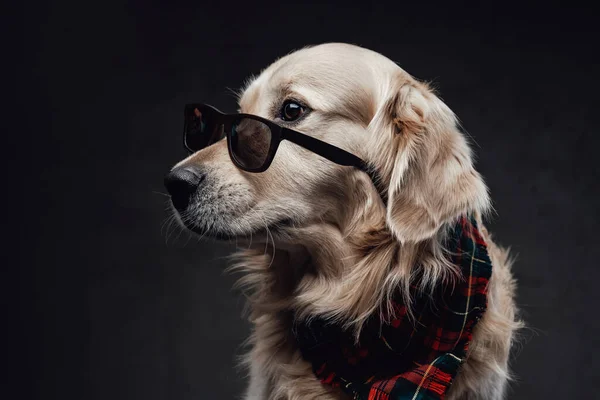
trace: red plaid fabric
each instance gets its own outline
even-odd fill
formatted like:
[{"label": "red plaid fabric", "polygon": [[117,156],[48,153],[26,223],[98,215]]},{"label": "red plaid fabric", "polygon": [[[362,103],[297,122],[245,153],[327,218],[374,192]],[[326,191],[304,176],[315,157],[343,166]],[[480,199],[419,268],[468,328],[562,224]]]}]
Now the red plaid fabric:
[{"label": "red plaid fabric", "polygon": [[315,375],[325,384],[341,388],[354,399],[365,400],[398,400],[402,399],[423,400],[444,398],[467,352],[474,327],[485,311],[487,303],[487,290],[492,268],[485,243],[473,218],[464,217],[459,220],[450,233],[448,247],[452,262],[459,267],[463,278],[455,286],[438,287],[433,295],[414,292],[415,303],[412,308],[417,322],[408,319],[407,310],[398,298],[393,304],[395,310],[394,317],[389,323],[383,323],[380,318],[371,318],[366,324],[357,343],[351,332],[345,331],[338,325],[323,319],[312,319],[308,322],[299,323],[295,326],[294,333],[304,358],[312,363]]}]

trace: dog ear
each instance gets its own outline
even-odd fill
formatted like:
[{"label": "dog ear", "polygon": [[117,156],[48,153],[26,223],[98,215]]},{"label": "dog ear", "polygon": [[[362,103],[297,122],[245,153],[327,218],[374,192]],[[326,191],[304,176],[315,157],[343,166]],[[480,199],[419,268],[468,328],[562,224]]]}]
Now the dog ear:
[{"label": "dog ear", "polygon": [[422,241],[433,236],[443,224],[463,214],[474,211],[483,212],[489,208],[489,198],[486,187],[481,177],[474,169],[471,151],[464,135],[460,132],[455,114],[426,86],[404,73],[395,83],[386,95],[372,123],[377,130],[377,154],[373,154],[371,161],[383,157],[383,163],[379,166],[388,185],[386,219],[389,229],[402,243]]}]

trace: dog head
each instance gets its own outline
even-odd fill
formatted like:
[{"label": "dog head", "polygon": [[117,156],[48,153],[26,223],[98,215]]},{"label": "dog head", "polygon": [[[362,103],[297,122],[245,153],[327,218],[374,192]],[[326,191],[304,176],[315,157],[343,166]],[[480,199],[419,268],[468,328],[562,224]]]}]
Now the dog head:
[{"label": "dog head", "polygon": [[174,167],[182,182],[178,189],[170,190],[180,220],[188,228],[207,237],[223,238],[252,236],[254,240],[267,240],[267,233],[282,242],[304,240],[297,233],[323,230],[334,231],[344,236],[362,222],[384,226],[399,242],[420,242],[434,235],[441,225],[466,212],[486,210],[489,203],[486,186],[473,167],[470,149],[451,110],[424,84],[415,80],[392,61],[378,53],[352,45],[331,43],[300,50],[279,59],[248,83],[239,98],[239,111],[260,116],[309,135],[353,153],[374,166],[381,178],[380,193],[365,173],[352,167],[340,166],[291,142],[282,142],[269,169],[258,174],[239,170],[231,161],[224,139],[189,156]]}]

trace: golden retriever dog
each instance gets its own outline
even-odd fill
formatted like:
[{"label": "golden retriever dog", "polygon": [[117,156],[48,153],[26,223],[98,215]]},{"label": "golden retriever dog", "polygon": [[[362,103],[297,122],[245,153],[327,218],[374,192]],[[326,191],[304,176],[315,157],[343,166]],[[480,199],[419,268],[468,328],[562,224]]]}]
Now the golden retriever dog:
[{"label": "golden retriever dog", "polygon": [[[330,43],[300,49],[280,59],[248,81],[239,95],[239,113],[258,116],[351,153],[368,164],[371,171],[334,162],[289,140],[282,140],[269,166],[261,171],[247,171],[235,153],[237,144],[229,145],[223,134],[174,166],[165,181],[180,223],[197,234],[219,240],[234,238],[240,249],[234,256],[233,269],[243,272],[238,286],[247,294],[252,333],[248,341],[250,349],[245,360],[250,375],[245,399],[291,400],[364,398],[317,376],[319,372],[304,355],[295,337],[297,323],[321,319],[360,341],[366,335],[377,335],[377,330],[364,330],[373,318],[387,324],[393,298],[398,292],[408,311],[404,324],[424,325],[411,316],[413,288],[425,294],[461,281],[460,271],[448,260],[447,233],[464,215],[474,218],[494,269],[485,288],[487,305],[474,327],[465,357],[455,357],[461,364],[447,391],[439,395],[448,399],[503,399],[510,376],[508,364],[510,348],[520,324],[514,300],[515,287],[508,252],[495,244],[482,223],[490,208],[490,198],[482,177],[474,168],[471,149],[454,113],[426,84],[418,81],[384,55],[350,44]],[[431,365],[419,376],[420,386],[408,398],[369,395],[368,399],[418,398],[423,383],[431,377]],[[257,152],[269,145],[255,140]]]}]

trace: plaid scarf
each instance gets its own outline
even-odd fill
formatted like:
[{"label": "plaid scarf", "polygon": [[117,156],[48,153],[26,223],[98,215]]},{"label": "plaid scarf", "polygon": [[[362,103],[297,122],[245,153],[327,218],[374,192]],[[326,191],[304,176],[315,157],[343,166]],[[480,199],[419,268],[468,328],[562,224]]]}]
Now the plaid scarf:
[{"label": "plaid scarf", "polygon": [[392,400],[409,399],[416,400],[443,399],[466,355],[474,326],[482,316],[487,304],[487,289],[492,267],[484,241],[473,218],[464,217],[459,220],[450,233],[448,245],[453,263],[461,268],[462,278],[456,284],[437,288],[433,295],[415,292],[415,301],[412,308],[416,320],[410,320],[407,315],[407,308],[399,301],[392,302],[395,309],[394,318],[388,323],[374,317],[367,321],[357,342],[351,332],[345,331],[338,325],[319,318],[296,324],[294,333],[303,357],[312,363],[314,373],[321,382],[341,389],[356,400]]}]

